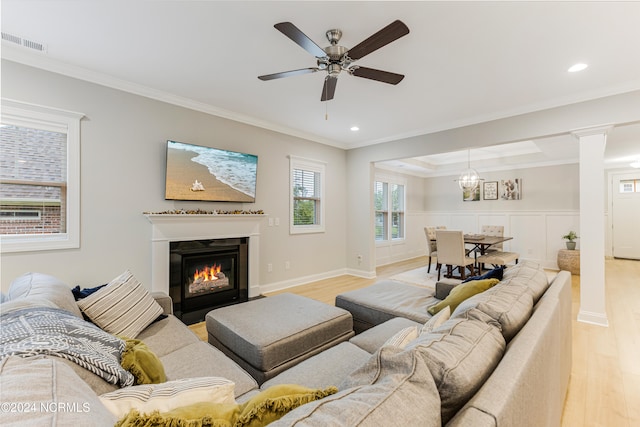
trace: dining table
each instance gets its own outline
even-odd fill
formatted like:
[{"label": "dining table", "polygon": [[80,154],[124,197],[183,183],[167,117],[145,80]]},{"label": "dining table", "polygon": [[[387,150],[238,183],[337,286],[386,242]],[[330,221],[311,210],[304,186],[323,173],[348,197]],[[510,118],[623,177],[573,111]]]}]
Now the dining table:
[{"label": "dining table", "polygon": [[493,236],[478,234],[464,234],[464,241],[465,245],[472,245],[473,247],[467,251],[467,254],[474,252],[477,254],[478,252],[482,255],[486,254],[487,249],[494,245],[502,243],[509,240],[513,240],[513,237],[507,236]]}]

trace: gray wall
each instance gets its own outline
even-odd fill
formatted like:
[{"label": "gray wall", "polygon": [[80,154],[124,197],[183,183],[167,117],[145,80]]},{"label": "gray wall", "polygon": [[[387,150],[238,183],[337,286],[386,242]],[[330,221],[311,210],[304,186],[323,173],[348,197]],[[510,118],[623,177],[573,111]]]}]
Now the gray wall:
[{"label": "gray wall", "polygon": [[[522,180],[521,190],[523,199],[516,201],[504,200],[500,199],[496,200],[484,200],[482,196],[480,201],[464,202],[460,191],[455,180],[457,176],[441,177],[426,179],[424,184],[425,198],[425,211],[444,211],[448,210],[469,211],[481,210],[488,211],[553,210],[579,210],[579,164],[568,164],[566,165],[538,167],[504,171],[479,173],[484,182],[518,178]],[[499,192],[502,187],[499,182]]]},{"label": "gray wall", "polygon": [[[285,135],[56,74],[7,61],[2,61],[2,97],[83,113],[85,117],[81,124],[81,248],[70,250],[2,254],[1,283],[4,291],[15,277],[31,270],[55,275],[73,285],[89,286],[106,282],[128,268],[143,282],[149,283],[151,275],[151,226],[142,213],[184,208],[264,210],[270,217],[279,218],[280,226],[262,227],[260,242],[260,284],[287,282],[300,277],[320,275],[330,271],[344,271],[345,260],[346,210],[346,156],[343,150]],[[205,203],[164,201],[165,144],[167,139],[251,153],[259,156],[256,204]],[[289,159],[289,154],[327,162],[326,201],[326,233],[289,236]],[[273,264],[273,272],[267,272],[268,263]],[[284,270],[288,260],[291,269]]]}]

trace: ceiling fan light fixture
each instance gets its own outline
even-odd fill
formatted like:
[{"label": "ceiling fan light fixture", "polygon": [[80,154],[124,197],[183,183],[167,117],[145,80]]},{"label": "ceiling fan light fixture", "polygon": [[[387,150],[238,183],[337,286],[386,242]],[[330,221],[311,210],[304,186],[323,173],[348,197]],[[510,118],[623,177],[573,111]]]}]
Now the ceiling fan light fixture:
[{"label": "ceiling fan light fixture", "polygon": [[328,69],[327,69],[329,77],[337,77],[340,73],[342,69],[340,64],[334,63],[332,63],[328,65]]}]

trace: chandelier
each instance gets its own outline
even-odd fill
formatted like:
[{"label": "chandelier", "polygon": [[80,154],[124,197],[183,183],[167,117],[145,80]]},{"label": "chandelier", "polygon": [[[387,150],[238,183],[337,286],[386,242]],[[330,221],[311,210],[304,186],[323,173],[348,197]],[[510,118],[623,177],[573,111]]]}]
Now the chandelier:
[{"label": "chandelier", "polygon": [[481,179],[479,175],[475,169],[471,168],[470,163],[470,150],[468,150],[468,168],[461,173],[457,181],[460,188],[464,191],[472,191],[476,189],[479,185]]}]

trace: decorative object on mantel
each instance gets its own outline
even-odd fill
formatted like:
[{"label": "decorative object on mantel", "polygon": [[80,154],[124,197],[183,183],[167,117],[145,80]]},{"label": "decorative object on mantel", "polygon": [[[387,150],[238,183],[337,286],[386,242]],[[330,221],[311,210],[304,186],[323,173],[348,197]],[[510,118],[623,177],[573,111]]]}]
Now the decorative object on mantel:
[{"label": "decorative object on mantel", "polygon": [[[470,194],[478,187],[481,180],[477,171],[470,166],[470,150],[468,150],[468,168],[461,173],[457,181],[460,188],[463,192],[467,192]],[[478,199],[479,201],[479,194]]]},{"label": "decorative object on mantel", "polygon": [[575,231],[571,230],[566,235],[562,236],[562,238],[568,241],[565,242],[568,250],[575,250],[576,244],[575,240],[579,237]]},{"label": "decorative object on mantel", "polygon": [[515,179],[501,180],[502,191],[501,198],[505,200],[520,200],[522,195],[522,179],[518,178]]},{"label": "decorative object on mantel", "polygon": [[498,198],[498,183],[497,181],[493,181],[491,182],[487,182],[483,183],[483,196],[484,200],[497,200]]},{"label": "decorative object on mantel", "polygon": [[237,210],[227,211],[219,210],[207,211],[199,209],[191,210],[187,210],[182,209],[178,210],[170,210],[159,212],[143,212],[143,214],[148,215],[264,215],[264,210]]}]

